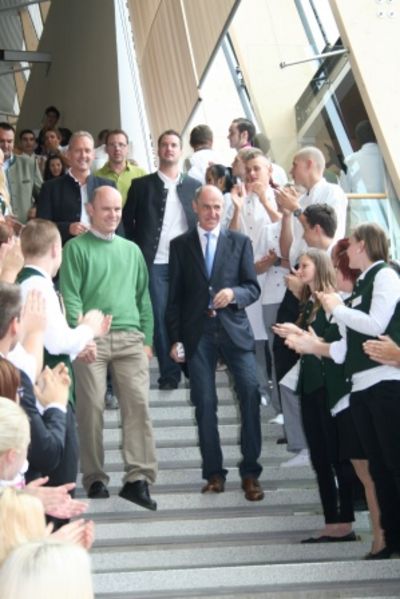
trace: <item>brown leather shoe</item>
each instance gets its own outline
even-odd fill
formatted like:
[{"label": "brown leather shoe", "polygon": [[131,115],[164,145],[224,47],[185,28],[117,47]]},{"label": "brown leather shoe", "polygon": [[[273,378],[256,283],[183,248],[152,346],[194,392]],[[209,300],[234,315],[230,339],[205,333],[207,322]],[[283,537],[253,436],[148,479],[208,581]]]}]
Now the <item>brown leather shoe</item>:
[{"label": "brown leather shoe", "polygon": [[242,488],[245,493],[245,498],[249,501],[261,501],[264,497],[264,492],[258,480],[254,478],[248,478],[250,477],[242,479]]},{"label": "brown leather shoe", "polygon": [[220,493],[224,492],[225,481],[222,477],[217,475],[212,475],[214,476],[211,476],[206,485],[202,488],[201,492],[204,493]]}]

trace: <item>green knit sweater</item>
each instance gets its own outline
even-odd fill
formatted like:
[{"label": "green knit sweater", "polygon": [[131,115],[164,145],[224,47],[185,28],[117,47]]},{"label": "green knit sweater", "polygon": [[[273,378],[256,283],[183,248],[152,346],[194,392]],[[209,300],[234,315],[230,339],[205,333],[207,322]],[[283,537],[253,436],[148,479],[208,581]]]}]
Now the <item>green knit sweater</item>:
[{"label": "green knit sweater", "polygon": [[79,315],[95,308],[113,316],[111,330],[140,330],[145,336],[145,345],[152,345],[153,329],[153,313],[148,288],[148,271],[142,254],[137,245],[116,235],[111,241],[103,240],[88,232],[69,241],[64,247],[62,265],[60,271],[60,287],[66,308],[68,321],[71,326],[76,326]]}]

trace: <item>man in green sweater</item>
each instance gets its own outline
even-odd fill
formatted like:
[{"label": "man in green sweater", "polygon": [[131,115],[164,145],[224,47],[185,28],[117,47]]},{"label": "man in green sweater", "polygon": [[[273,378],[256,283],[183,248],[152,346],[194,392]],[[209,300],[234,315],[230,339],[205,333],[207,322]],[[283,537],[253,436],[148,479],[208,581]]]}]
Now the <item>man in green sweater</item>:
[{"label": "man in green sweater", "polygon": [[103,417],[107,367],[110,366],[114,387],[120,403],[122,424],[122,449],[125,468],[124,485],[118,495],[146,508],[155,510],[157,506],[150,496],[148,485],[155,481],[157,469],[154,440],[148,405],[149,387],[149,360],[152,355],[153,317],[148,288],[148,271],[142,254],[137,245],[114,234],[121,219],[122,202],[119,191],[111,187],[104,186],[97,188],[87,208],[92,226],[88,232],[69,241],[64,248],[60,277],[60,283],[69,322],[72,326],[78,323],[80,315],[95,307],[113,316],[110,333],[97,340],[97,358],[90,364],[81,362],[73,366],[76,379],[77,417],[81,451],[81,466],[84,486],[90,498],[105,498],[109,496],[107,485],[110,479],[104,470],[103,429]]}]

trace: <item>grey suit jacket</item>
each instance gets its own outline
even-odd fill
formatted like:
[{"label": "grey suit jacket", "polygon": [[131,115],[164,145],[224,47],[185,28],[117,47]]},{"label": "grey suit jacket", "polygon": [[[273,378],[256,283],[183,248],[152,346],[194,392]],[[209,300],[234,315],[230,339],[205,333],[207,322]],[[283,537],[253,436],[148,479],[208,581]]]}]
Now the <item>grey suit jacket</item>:
[{"label": "grey suit jacket", "polygon": [[37,199],[42,183],[42,179],[38,165],[35,159],[25,155],[15,155],[12,163],[6,172],[12,208],[14,214],[19,221],[25,224],[27,222],[28,210],[33,206],[33,201]]},{"label": "grey suit jacket", "polygon": [[172,240],[170,246],[169,274],[170,278],[168,303],[166,314],[166,323],[171,345],[178,341],[183,341],[187,357],[191,358],[202,334],[210,297],[209,290],[210,285],[215,293],[226,287],[233,289],[236,302],[218,311],[220,322],[234,343],[241,349],[250,350],[254,349],[254,337],[244,308],[258,299],[260,291],[254,267],[254,261],[251,243],[249,237],[237,232],[221,229],[219,237],[210,280],[207,274],[203,255],[196,226],[190,231]]}]

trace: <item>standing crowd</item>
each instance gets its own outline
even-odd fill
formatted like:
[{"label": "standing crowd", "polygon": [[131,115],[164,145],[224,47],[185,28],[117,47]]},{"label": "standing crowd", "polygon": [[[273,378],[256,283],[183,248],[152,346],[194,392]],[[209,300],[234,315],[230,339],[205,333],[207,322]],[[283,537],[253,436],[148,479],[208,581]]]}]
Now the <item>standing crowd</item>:
[{"label": "standing crowd", "polygon": [[[124,471],[119,497],[153,511],[158,507],[149,490],[157,478],[157,460],[149,406],[149,363],[154,351],[158,362],[160,391],[171,393],[187,377],[198,430],[204,493],[223,493],[227,475],[218,431],[216,371],[221,363],[228,369],[240,407],[241,488],[247,501],[263,501],[260,406],[271,404],[277,421],[282,417],[288,451],[295,454],[282,468],[311,464],[316,474],[325,526],[303,543],[351,542],[359,539],[353,528],[355,479],[361,480],[371,518],[373,542],[366,559],[384,559],[400,553],[400,438],[398,434],[400,382],[400,279],[390,258],[386,233],[376,223],[361,223],[346,239],[347,197],[340,185],[326,181],[324,153],[311,145],[294,153],[290,184],[283,169],[268,158],[264,140],[248,119],[236,118],[229,127],[229,146],[238,152],[230,168],[218,162],[211,129],[204,124],[193,128],[190,138],[193,153],[182,172],[182,139],[175,130],[165,130],[157,140],[158,170],[148,175],[129,157],[130,141],[123,129],[105,130],[98,148],[89,132],[57,129],[58,110],[49,106],[41,131],[25,130],[20,133],[20,154],[14,149],[15,131],[8,123],[0,123],[0,399],[0,596],[20,597],[34,583],[41,598],[42,574],[73,587],[72,567],[82,574],[88,598],[93,596],[87,551],[93,542],[93,523],[80,518],[88,504],[73,498],[79,463],[88,498],[109,498],[109,477],[104,466],[103,421],[105,407],[120,406]],[[21,568],[32,573],[19,583],[14,573]],[[59,571],[67,560],[71,571]]]}]

